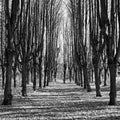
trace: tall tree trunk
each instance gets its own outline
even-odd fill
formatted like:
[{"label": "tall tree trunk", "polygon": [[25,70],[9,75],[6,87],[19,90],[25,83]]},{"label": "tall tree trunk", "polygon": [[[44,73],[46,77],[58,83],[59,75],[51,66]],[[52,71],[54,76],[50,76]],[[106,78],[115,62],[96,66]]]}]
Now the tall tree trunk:
[{"label": "tall tree trunk", "polygon": [[79,87],[81,85],[80,80],[80,71],[78,69],[78,77],[77,75],[78,79],[77,84]]},{"label": "tall tree trunk", "polygon": [[27,71],[27,64],[24,60],[22,67],[22,96],[27,96],[27,73],[26,75]]},{"label": "tall tree trunk", "polygon": [[64,63],[63,68],[64,72],[63,81],[64,85],[66,81],[66,67],[67,67],[65,63]]},{"label": "tall tree trunk", "polygon": [[31,69],[31,81],[33,84],[33,78],[34,80],[33,75],[34,77],[33,70],[33,66]]},{"label": "tall tree trunk", "polygon": [[104,86],[107,86],[107,68],[105,68],[104,71]]},{"label": "tall tree trunk", "polygon": [[5,69],[3,63],[2,64],[2,88],[6,87],[5,86]]},{"label": "tall tree trunk", "polygon": [[88,88],[87,87],[87,83],[86,80],[85,76],[86,78],[86,72],[85,74],[84,69],[83,67],[83,71],[84,81],[84,89]]},{"label": "tall tree trunk", "polygon": [[64,75],[63,82],[65,85],[66,79],[65,81],[66,77],[65,79],[66,75],[66,71],[64,69]]},{"label": "tall tree trunk", "polygon": [[82,68],[80,72],[80,77],[81,87],[83,87],[83,79]]},{"label": "tall tree trunk", "polygon": [[11,105],[12,103],[12,96],[13,98],[12,94],[11,85],[12,71],[12,57],[13,59],[11,51],[9,44],[8,47],[6,50],[6,64],[7,62],[6,69],[6,80],[4,94],[4,99],[2,104],[5,105]]},{"label": "tall tree trunk", "polygon": [[44,83],[43,87],[46,87],[46,83],[47,75],[47,68],[45,68],[44,73]]},{"label": "tall tree trunk", "polygon": [[94,62],[94,67],[95,77],[95,81],[96,93],[96,97],[101,97],[100,85],[100,81],[99,72],[98,64],[96,64],[99,62],[96,62],[95,64]]},{"label": "tall tree trunk", "polygon": [[42,58],[39,58],[39,88],[42,88]]},{"label": "tall tree trunk", "polygon": [[75,84],[77,84],[77,78],[78,80],[77,75],[77,69],[78,68],[74,67],[74,74]]},{"label": "tall tree trunk", "polygon": [[36,58],[36,57],[32,59],[34,59],[33,62],[34,72],[34,76],[33,85],[33,89],[35,92],[36,88]]},{"label": "tall tree trunk", "polygon": [[16,68],[13,68],[13,72],[14,82],[14,86],[16,89]]},{"label": "tall tree trunk", "polygon": [[50,70],[48,70],[47,73],[47,86],[49,86],[50,78],[50,73],[51,75]]},{"label": "tall tree trunk", "polygon": [[109,68],[110,72],[110,95],[109,93],[110,97],[109,105],[116,105],[116,62],[114,60],[110,60],[108,63]]},{"label": "tall tree trunk", "polygon": [[[87,92],[91,92],[91,89],[90,84],[88,79],[88,75],[86,74],[88,74],[87,67],[87,63],[84,63],[83,71],[84,77],[84,81],[86,82],[85,85],[86,83]],[[84,87],[85,87],[85,86],[84,85]]]},{"label": "tall tree trunk", "polygon": [[56,83],[57,71],[57,67],[55,65],[54,76],[54,80]]},{"label": "tall tree trunk", "polygon": [[69,75],[70,83],[72,80],[72,70],[73,69],[69,68]]},{"label": "tall tree trunk", "polygon": [[28,66],[27,67],[27,72],[26,70],[27,79],[26,77],[27,83],[28,85],[30,81],[30,70]]}]

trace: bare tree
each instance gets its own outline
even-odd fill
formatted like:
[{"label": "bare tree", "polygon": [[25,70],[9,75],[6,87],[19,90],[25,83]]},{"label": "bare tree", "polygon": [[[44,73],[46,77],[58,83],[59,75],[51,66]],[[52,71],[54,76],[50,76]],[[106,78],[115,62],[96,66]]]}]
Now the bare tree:
[{"label": "bare tree", "polygon": [[12,68],[13,52],[13,38],[15,30],[16,30],[17,24],[16,25],[17,21],[18,14],[19,8],[18,10],[19,6],[19,0],[13,0],[11,4],[10,5],[10,0],[5,0],[5,8],[6,24],[6,30],[7,36],[6,34],[7,39],[6,43],[7,41],[7,43],[5,51],[6,63],[6,81],[4,93],[4,99],[2,104],[5,105],[10,105],[12,101],[12,95],[11,84],[12,72]]}]

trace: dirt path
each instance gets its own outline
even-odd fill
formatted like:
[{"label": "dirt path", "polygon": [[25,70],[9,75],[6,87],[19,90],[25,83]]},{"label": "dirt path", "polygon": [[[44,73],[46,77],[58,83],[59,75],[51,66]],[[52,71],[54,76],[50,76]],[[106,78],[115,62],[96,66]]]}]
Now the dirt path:
[{"label": "dirt path", "polygon": [[[58,83],[51,83],[50,86],[44,89],[35,91],[34,93],[31,89],[28,89],[28,96],[26,97],[21,97],[20,93],[19,95],[14,95],[13,104],[12,106],[6,106],[8,107],[0,106],[0,119],[9,120],[15,120],[13,119],[22,120],[22,119],[27,120],[74,120],[120,120],[120,105],[118,100],[118,106],[108,106],[107,103],[109,100],[109,95],[108,97],[109,92],[107,89],[103,88],[102,93],[103,97],[101,98],[96,98],[95,95],[95,90],[90,93],[88,93],[80,87],[70,83],[66,84]],[[104,89],[108,91],[104,91],[104,90]]]}]

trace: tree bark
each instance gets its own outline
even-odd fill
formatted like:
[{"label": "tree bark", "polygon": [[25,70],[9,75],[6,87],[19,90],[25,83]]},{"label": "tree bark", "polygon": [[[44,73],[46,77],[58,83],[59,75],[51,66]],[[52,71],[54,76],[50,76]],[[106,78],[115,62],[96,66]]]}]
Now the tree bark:
[{"label": "tree bark", "polygon": [[69,67],[69,77],[70,83],[72,80],[72,69],[73,68]]},{"label": "tree bark", "polygon": [[54,76],[54,81],[56,82],[57,73],[57,69],[55,65]]},{"label": "tree bark", "polygon": [[14,68],[13,71],[14,83],[14,88],[16,88],[16,68]]},{"label": "tree bark", "polygon": [[48,70],[47,73],[47,86],[49,86],[50,78],[50,73],[51,75],[50,70]]},{"label": "tree bark", "polygon": [[[2,65],[2,88],[4,88],[5,87],[5,68],[4,68],[4,65]],[[2,63],[3,64],[3,63]]]},{"label": "tree bark", "polygon": [[84,89],[88,88],[87,87],[87,83],[86,80],[85,76],[86,78],[86,72],[85,74],[84,70],[83,68],[83,72],[84,80]]},{"label": "tree bark", "polygon": [[39,58],[39,88],[42,88],[42,58]]},{"label": "tree bark", "polygon": [[63,82],[65,85],[66,77],[66,70],[67,66],[64,62],[63,68],[64,70],[64,77],[63,75],[64,79],[63,77]]},{"label": "tree bark", "polygon": [[83,77],[82,70],[81,68],[80,75],[80,79],[81,87],[83,87]]},{"label": "tree bark", "polygon": [[109,105],[116,105],[116,62],[114,60],[110,60],[108,63],[109,68],[110,72],[110,94],[109,92],[110,98]]},{"label": "tree bark", "polygon": [[32,59],[34,59],[33,62],[34,67],[33,65],[34,69],[34,76],[33,85],[33,89],[35,92],[36,88],[36,66],[37,68],[36,63],[36,57]]},{"label": "tree bark", "polygon": [[77,69],[78,68],[74,67],[74,74],[75,84],[77,84],[77,78],[78,80],[77,75]]},{"label": "tree bark", "polygon": [[27,64],[24,60],[22,67],[22,96],[27,96],[27,73],[26,75],[27,68]]},{"label": "tree bark", "polygon": [[86,84],[86,86],[87,92],[91,92],[91,88],[90,85],[88,78],[87,63],[84,63],[83,69],[84,79],[85,83],[84,88]]},{"label": "tree bark", "polygon": [[26,81],[27,79],[27,84],[29,84],[30,80],[30,70],[28,66],[27,67],[27,73],[26,71],[27,76]]},{"label": "tree bark", "polygon": [[45,68],[44,73],[44,83],[43,87],[46,87],[46,83],[47,75],[47,68]]},{"label": "tree bark", "polygon": [[104,72],[104,86],[107,86],[107,69],[105,67]]},{"label": "tree bark", "polygon": [[97,61],[95,64],[94,62],[94,67],[95,77],[95,81],[96,93],[96,97],[101,97],[102,95],[101,94],[100,87],[100,83],[99,70],[97,62],[98,63]]},{"label": "tree bark", "polygon": [[12,94],[11,85],[12,71],[12,59],[13,57],[12,56],[11,49],[9,49],[9,44],[8,47],[6,51],[6,63],[7,61],[6,65],[7,63],[6,68],[6,81],[4,93],[4,99],[2,104],[5,105],[11,105],[12,103],[12,98],[13,98]]}]

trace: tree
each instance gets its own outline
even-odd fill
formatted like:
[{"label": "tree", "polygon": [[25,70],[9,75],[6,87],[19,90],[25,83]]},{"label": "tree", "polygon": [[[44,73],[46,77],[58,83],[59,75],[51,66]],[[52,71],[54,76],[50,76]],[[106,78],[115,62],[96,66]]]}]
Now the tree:
[{"label": "tree", "polygon": [[19,8],[19,0],[13,0],[11,4],[10,5],[10,0],[5,0],[5,9],[6,23],[5,28],[6,26],[6,33],[7,33],[6,37],[7,41],[6,41],[7,43],[5,51],[6,63],[6,80],[4,94],[4,99],[2,104],[5,105],[11,105],[12,99],[11,81],[12,74],[12,70],[13,50],[14,52],[13,43],[13,39],[14,33],[17,27],[17,23],[16,25],[17,21]]}]

